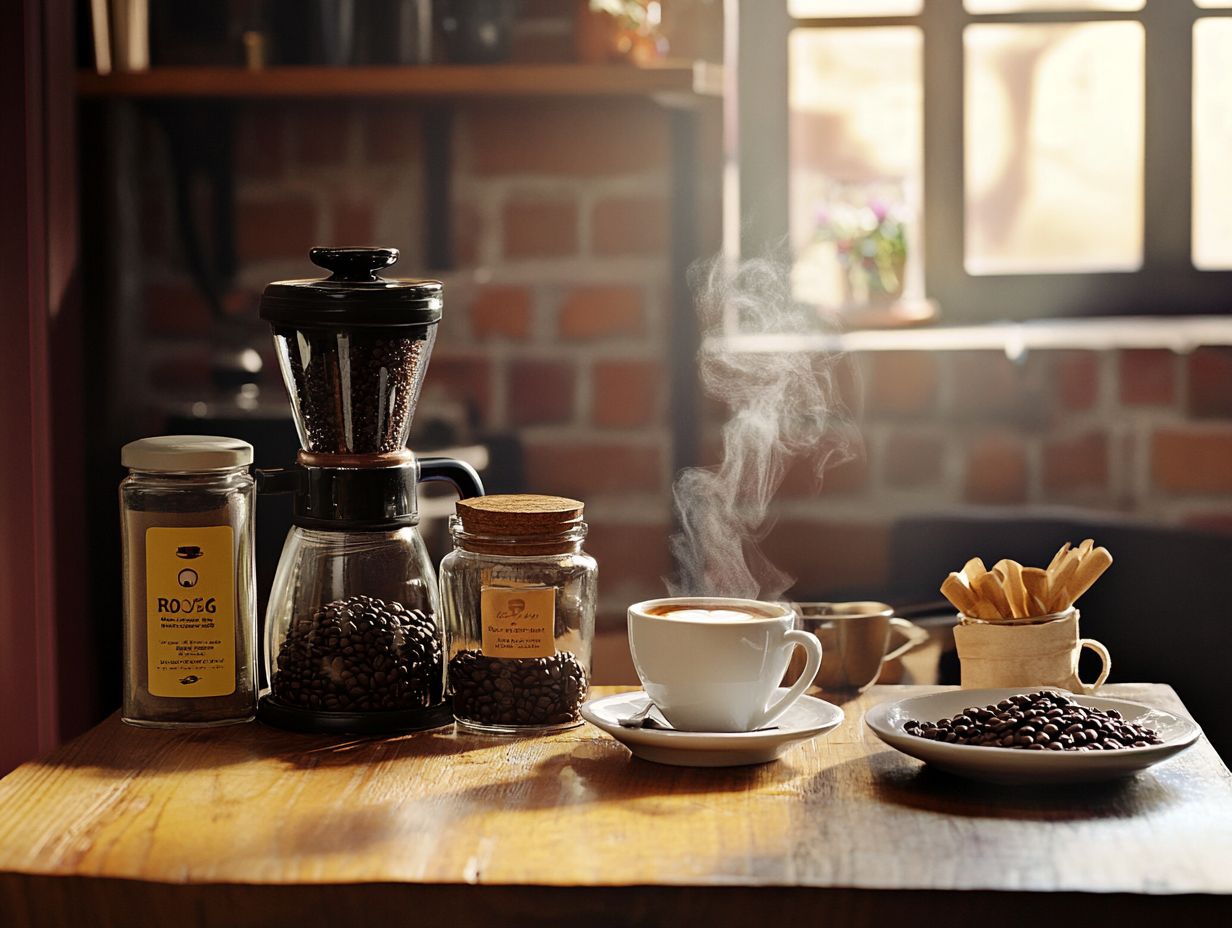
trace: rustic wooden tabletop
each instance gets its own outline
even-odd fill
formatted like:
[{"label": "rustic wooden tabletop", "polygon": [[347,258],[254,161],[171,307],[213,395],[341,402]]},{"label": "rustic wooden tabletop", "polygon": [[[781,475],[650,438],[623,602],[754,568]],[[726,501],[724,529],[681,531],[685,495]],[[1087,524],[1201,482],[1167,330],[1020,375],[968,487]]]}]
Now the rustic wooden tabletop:
[{"label": "rustic wooden tabletop", "polygon": [[[812,923],[864,924],[899,918],[995,916],[1001,926],[1040,919],[1122,915],[1126,924],[1169,917],[1232,920],[1232,776],[1205,739],[1177,757],[1128,781],[1052,789],[997,787],[951,778],[886,747],[862,726],[863,711],[878,701],[934,691],[939,687],[877,687],[846,706],[843,726],[760,768],[690,769],[650,765],[590,725],[553,737],[512,741],[460,735],[450,730],[379,740],[297,735],[252,725],[190,732],[137,731],[113,717],[43,760],[26,764],[0,781],[0,925],[346,925],[358,923],[473,925],[739,924],[806,915]],[[1103,692],[1183,713],[1170,687],[1120,683]]]}]

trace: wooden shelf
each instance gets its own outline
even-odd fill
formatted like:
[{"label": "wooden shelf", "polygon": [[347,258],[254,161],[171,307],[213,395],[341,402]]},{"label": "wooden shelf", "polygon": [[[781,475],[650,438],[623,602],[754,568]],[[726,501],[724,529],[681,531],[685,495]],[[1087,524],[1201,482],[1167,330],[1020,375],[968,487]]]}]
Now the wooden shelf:
[{"label": "wooden shelf", "polygon": [[696,99],[722,94],[722,66],[704,62],[668,61],[656,66],[565,64],[510,64],[479,66],[363,67],[280,67],[257,71],[217,67],[154,68],[148,71],[99,75],[88,70],[78,73],[77,92],[85,98],[201,98],[246,99],[309,98],[506,98],[650,97],[668,105],[685,105]]}]

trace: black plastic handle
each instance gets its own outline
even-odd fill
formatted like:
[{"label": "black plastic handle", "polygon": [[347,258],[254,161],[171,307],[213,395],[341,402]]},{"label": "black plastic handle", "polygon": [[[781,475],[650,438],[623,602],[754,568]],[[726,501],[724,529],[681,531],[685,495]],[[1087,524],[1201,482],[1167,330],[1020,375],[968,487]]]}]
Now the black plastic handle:
[{"label": "black plastic handle", "polygon": [[258,494],[277,494],[296,493],[300,491],[303,485],[304,470],[298,467],[287,468],[282,467],[254,468]]},{"label": "black plastic handle", "polygon": [[453,484],[461,499],[486,495],[481,480],[475,469],[467,463],[456,459],[440,457],[420,458],[420,482],[443,481]]}]

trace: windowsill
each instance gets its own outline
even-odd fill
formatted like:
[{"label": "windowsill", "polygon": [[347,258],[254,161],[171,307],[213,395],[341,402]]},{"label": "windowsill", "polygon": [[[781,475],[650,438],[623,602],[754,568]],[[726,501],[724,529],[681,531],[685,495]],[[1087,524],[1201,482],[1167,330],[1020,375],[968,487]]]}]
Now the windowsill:
[{"label": "windowsill", "polygon": [[1218,316],[1149,317],[1135,316],[1013,322],[999,322],[977,325],[919,328],[858,330],[833,334],[735,335],[707,338],[704,350],[729,350],[744,353],[900,351],[905,350],[941,351],[948,350],[1000,350],[1013,359],[1033,350],[1067,349],[1100,350],[1163,348],[1182,354],[1203,346],[1232,345],[1232,317]]}]

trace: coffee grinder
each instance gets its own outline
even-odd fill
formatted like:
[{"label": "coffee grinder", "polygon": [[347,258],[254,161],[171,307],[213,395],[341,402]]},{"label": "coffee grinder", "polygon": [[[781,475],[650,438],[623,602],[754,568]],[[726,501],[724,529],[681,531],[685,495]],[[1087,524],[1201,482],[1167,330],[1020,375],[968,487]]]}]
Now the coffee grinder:
[{"label": "coffee grinder", "polygon": [[463,499],[484,494],[476,471],[464,462],[446,458],[419,458],[405,446],[443,307],[442,283],[432,280],[391,280],[377,274],[398,260],[393,248],[314,248],[310,260],[332,273],[328,278],[272,282],[261,297],[260,316],[271,324],[280,369],[288,392],[301,445],[295,467],[260,472],[261,491],[294,493],[294,517],[278,566],[266,616],[265,661],[270,690],[260,701],[259,718],[273,725],[303,731],[384,733],[432,728],[453,721],[444,693],[444,637],[439,615],[436,576],[418,528],[417,483],[438,479],[451,483]]}]

